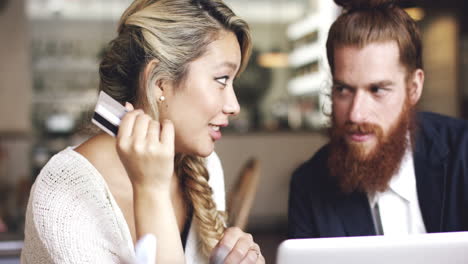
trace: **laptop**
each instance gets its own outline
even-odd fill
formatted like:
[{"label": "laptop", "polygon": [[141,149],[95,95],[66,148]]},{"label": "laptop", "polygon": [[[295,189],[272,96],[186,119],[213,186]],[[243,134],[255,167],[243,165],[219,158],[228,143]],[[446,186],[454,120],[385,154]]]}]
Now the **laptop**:
[{"label": "laptop", "polygon": [[0,264],[19,264],[20,262],[20,254],[21,250],[23,247],[23,241],[19,240],[13,240],[9,241],[0,241]]},{"label": "laptop", "polygon": [[352,263],[365,264],[373,264],[377,263],[382,264],[439,264],[443,263],[458,264],[464,264],[468,263],[468,232],[453,232],[449,233],[435,233],[400,236],[378,236],[356,237],[324,238],[298,239],[291,239],[283,241],[278,247],[277,258],[277,264],[303,264],[308,263],[333,264],[348,264]]}]

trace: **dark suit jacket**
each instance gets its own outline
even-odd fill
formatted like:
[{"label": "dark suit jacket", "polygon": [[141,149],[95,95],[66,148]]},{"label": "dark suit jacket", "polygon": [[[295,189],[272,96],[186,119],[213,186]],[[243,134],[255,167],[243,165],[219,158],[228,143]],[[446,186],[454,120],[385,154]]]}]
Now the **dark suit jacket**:
[{"label": "dark suit jacket", "polygon": [[[432,113],[418,113],[417,118],[418,127],[415,139],[414,160],[418,197],[423,219],[427,232],[468,231],[468,122]],[[294,173],[290,184],[288,229],[290,238],[305,238],[376,235],[369,204],[366,194],[356,193],[345,195],[338,192],[336,184],[329,175],[327,166],[328,144],[317,152],[312,158],[297,169]]]}]

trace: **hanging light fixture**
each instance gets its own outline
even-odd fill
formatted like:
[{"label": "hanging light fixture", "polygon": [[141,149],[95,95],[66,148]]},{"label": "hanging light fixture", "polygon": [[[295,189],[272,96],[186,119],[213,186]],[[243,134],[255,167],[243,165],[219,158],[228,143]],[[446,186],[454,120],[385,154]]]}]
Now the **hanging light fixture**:
[{"label": "hanging light fixture", "polygon": [[421,20],[425,17],[425,13],[423,8],[417,7],[413,7],[409,8],[406,8],[404,9],[408,14],[410,17],[416,21],[420,21]]},{"label": "hanging light fixture", "polygon": [[287,67],[288,65],[288,54],[284,52],[277,52],[273,51],[271,52],[267,52],[260,54],[257,60],[257,63],[261,66],[267,68],[280,68]]}]

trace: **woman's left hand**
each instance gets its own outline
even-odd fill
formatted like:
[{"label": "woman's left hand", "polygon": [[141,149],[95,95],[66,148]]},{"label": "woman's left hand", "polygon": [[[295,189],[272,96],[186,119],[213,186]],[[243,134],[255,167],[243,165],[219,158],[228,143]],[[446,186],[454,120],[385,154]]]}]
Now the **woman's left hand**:
[{"label": "woman's left hand", "polygon": [[222,238],[213,250],[210,259],[210,263],[215,264],[221,263],[230,264],[246,263],[257,264],[264,264],[265,260],[261,253],[259,245],[254,242],[252,235],[244,232],[238,227],[232,227],[227,229],[224,233]]}]

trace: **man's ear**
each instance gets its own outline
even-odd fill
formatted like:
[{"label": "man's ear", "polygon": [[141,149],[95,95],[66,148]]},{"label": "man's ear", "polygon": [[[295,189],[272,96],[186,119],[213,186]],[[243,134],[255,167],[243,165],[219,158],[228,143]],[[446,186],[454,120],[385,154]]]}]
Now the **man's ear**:
[{"label": "man's ear", "polygon": [[424,71],[421,69],[417,69],[413,74],[409,81],[408,86],[409,84],[409,93],[408,93],[410,101],[412,105],[416,105],[420,98],[422,93],[424,82]]}]

